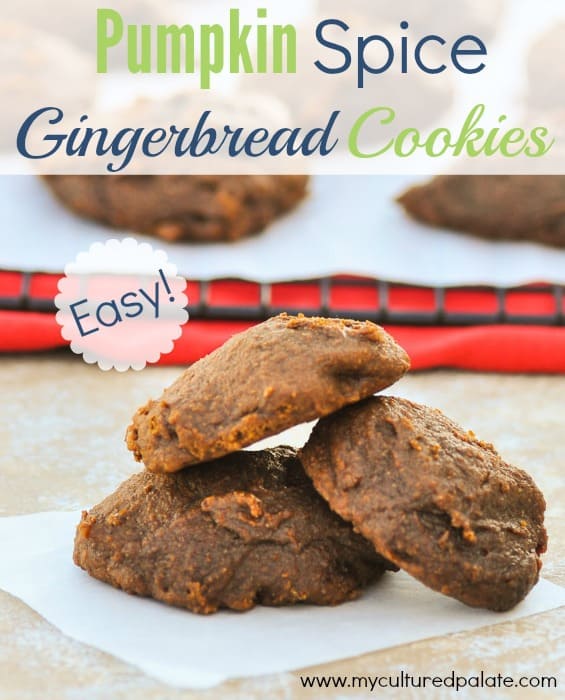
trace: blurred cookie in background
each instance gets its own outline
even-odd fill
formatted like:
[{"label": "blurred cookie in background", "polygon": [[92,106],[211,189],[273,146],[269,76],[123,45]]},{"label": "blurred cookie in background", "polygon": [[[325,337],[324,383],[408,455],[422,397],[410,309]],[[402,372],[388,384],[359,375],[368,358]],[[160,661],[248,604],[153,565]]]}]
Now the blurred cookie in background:
[{"label": "blurred cookie in background", "polygon": [[[21,22],[54,36],[63,38],[86,52],[95,53],[97,44],[97,10],[106,6],[96,0],[80,0],[80,2],[69,2],[65,0],[51,0],[47,2],[40,0],[27,0],[19,3],[3,3],[2,12],[3,19]],[[121,0],[115,8],[123,17],[126,24],[143,24],[172,23],[169,2],[158,2],[154,0]]]},{"label": "blurred cookie in background", "polygon": [[1,21],[0,26],[0,93],[2,97],[2,108],[0,114],[0,148],[14,148],[18,132],[24,121],[36,110],[55,105],[68,114],[79,113],[90,105],[94,96],[93,80],[88,58],[76,48],[62,39],[48,35],[22,24]]},{"label": "blurred cookie in background", "polygon": [[170,242],[182,241],[207,242],[232,241],[260,232],[275,219],[294,208],[306,195],[308,176],[276,175],[156,175],[152,176],[118,175],[56,175],[43,177],[46,183],[62,203],[75,213],[113,227],[156,236]]},{"label": "blurred cookie in background", "polygon": [[[379,73],[371,73],[368,68],[360,74],[357,68],[357,36],[368,33],[370,25],[365,15],[348,10],[336,15],[351,28],[347,31],[337,25],[325,26],[324,41],[339,44],[349,52],[352,64],[346,68],[347,59],[342,51],[322,46],[315,38],[317,21],[312,19],[297,28],[297,73],[269,74],[240,77],[241,92],[251,91],[271,95],[281,100],[289,110],[296,124],[305,129],[321,128],[327,124],[332,112],[339,110],[340,114],[331,134],[339,137],[339,148],[348,149],[348,136],[353,126],[363,114],[377,107],[391,108],[367,120],[358,142],[365,148],[370,149],[376,144],[389,141],[402,129],[416,126],[423,128],[433,125],[452,107],[454,96],[453,85],[445,73],[438,75],[428,75],[417,69],[401,75],[400,67],[392,68]],[[386,65],[388,54],[384,43],[374,42],[364,48],[364,63],[374,69]],[[397,36],[401,30],[388,22],[382,22],[375,28],[384,35]],[[434,47],[430,45],[429,54],[433,61],[440,62]],[[329,72],[342,68],[341,72]]]},{"label": "blurred cookie in background", "polygon": [[565,248],[565,176],[546,175],[445,175],[434,178],[426,183],[411,188],[400,196],[398,200],[408,214],[420,222],[433,226],[469,233],[486,239],[501,240],[528,241]]},{"label": "blurred cookie in background", "polygon": [[529,49],[526,68],[526,84],[523,94],[526,128],[546,128],[550,139],[554,142],[549,157],[528,163],[528,172],[553,173],[558,174],[565,172],[565,95],[563,88],[565,81],[565,69],[562,58],[565,41],[565,20],[555,24],[549,29],[536,36]]},{"label": "blurred cookie in background", "polygon": [[346,18],[356,15],[364,18],[363,35],[378,34],[386,34],[382,28],[384,23],[390,23],[397,27],[403,20],[409,23],[411,31],[419,35],[434,34],[450,37],[456,35],[472,34],[486,40],[492,39],[495,35],[505,10],[506,0],[458,0],[453,12],[446,12],[446,0],[406,0],[402,3],[392,3],[388,0],[351,0],[345,4],[337,0],[318,0],[316,15],[325,17]]},{"label": "blurred cookie in background", "polygon": [[[45,174],[43,180],[62,203],[77,214],[112,227],[156,236],[168,241],[184,241],[205,242],[234,241],[261,231],[274,220],[293,209],[306,197],[309,178],[305,175],[239,174],[245,168],[237,163],[238,170],[224,174],[187,174],[195,160],[186,154],[177,157],[172,147],[150,163],[138,150],[121,174],[105,175],[106,157],[85,158],[78,164],[61,156],[59,174]],[[137,128],[154,129],[168,123],[176,125],[179,130],[186,129],[185,140],[189,140],[194,133],[194,127],[205,111],[210,111],[205,129],[217,129],[220,141],[224,136],[224,125],[229,124],[246,129],[261,127],[272,129],[288,125],[286,110],[277,102],[257,95],[239,99],[199,92],[182,93],[163,100],[140,99],[127,109],[105,115],[100,121],[114,133],[135,123]],[[225,173],[231,161],[226,157],[216,171]],[[110,160],[116,165],[120,158],[111,155]],[[73,173],[80,169],[81,174],[68,174],[70,166]]]},{"label": "blurred cookie in background", "polygon": [[565,43],[565,22],[561,22],[539,36],[533,43],[529,53],[527,67],[527,81],[526,102],[529,111],[565,111],[565,94],[563,89],[565,82],[565,66],[562,59],[563,47]]}]

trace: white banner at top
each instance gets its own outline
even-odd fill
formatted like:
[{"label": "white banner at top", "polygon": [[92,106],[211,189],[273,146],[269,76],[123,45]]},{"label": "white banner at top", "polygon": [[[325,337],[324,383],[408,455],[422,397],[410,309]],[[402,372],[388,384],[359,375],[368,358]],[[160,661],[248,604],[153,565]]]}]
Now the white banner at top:
[{"label": "white banner at top", "polygon": [[0,87],[0,173],[107,174],[307,173],[312,174],[564,174],[565,148],[565,8],[560,0],[396,0],[320,0],[316,2],[209,1],[105,0],[25,0],[19,4],[2,0]]}]

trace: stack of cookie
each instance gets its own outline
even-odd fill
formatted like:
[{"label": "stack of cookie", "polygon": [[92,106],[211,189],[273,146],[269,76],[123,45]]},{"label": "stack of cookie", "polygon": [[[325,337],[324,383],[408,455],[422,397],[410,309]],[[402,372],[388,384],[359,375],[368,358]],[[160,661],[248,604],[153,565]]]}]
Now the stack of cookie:
[{"label": "stack of cookie", "polygon": [[[387,570],[403,569],[430,587],[470,605],[505,611],[520,601],[537,581],[546,544],[543,497],[528,474],[505,463],[491,445],[479,441],[436,410],[391,397],[372,396],[400,379],[410,367],[407,355],[385,331],[371,323],[336,319],[293,317],[283,314],[230,339],[226,344],[185,371],[161,397],[138,410],[128,431],[127,444],[147,470],[130,478],[117,491],[82,517],[75,540],[74,562],[95,577],[131,593],[150,597],[200,613],[210,613],[222,608],[246,610],[257,604],[282,605],[302,602],[333,605],[352,599]],[[307,444],[298,452],[286,447],[256,452],[241,449],[289,427],[319,418]]]}]

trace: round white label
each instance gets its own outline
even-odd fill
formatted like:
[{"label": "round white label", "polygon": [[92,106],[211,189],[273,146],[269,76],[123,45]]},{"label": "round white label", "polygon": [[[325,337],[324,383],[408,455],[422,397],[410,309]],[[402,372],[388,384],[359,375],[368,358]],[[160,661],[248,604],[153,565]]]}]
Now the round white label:
[{"label": "round white label", "polygon": [[186,280],[178,276],[176,266],[169,262],[165,252],[153,249],[148,243],[138,243],[133,237],[93,244],[87,252],[80,253],[73,262],[66,264],[64,277],[58,282],[59,293],[54,301],[59,310],[56,316],[63,338],[69,341],[73,352],[83,355],[85,362],[92,364],[97,363],[101,369],[124,371],[129,369],[142,370],[148,362],[156,362],[162,355],[172,351],[174,341],[180,337],[183,325],[188,321],[186,289]]}]

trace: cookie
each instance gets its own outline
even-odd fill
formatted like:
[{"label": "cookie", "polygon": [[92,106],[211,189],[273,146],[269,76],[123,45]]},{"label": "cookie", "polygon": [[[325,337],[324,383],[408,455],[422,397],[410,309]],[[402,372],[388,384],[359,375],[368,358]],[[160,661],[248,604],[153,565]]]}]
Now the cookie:
[{"label": "cookie", "polygon": [[[83,0],[71,3],[66,0],[51,0],[47,3],[42,0],[26,0],[25,2],[3,3],[2,16],[7,20],[20,22],[62,39],[91,54],[95,54],[97,50],[97,41],[96,18],[97,10],[105,6],[96,0]],[[121,0],[116,7],[122,15],[126,24],[170,24],[172,9],[167,0]],[[90,75],[96,70],[96,63],[92,68],[92,56]]]},{"label": "cookie", "polygon": [[[0,147],[15,150],[17,136],[26,119],[40,108],[56,105],[70,118],[90,106],[94,95],[92,68],[87,56],[64,40],[19,23],[1,20],[0,25],[0,59],[2,66],[0,73],[0,93],[2,97],[2,108],[0,116]],[[26,139],[26,147],[33,151],[33,139]]]},{"label": "cookie", "polygon": [[540,556],[546,549],[547,538],[543,523],[545,505],[544,498],[528,474],[504,462],[492,446],[480,441],[436,410],[396,398],[377,397],[347,408],[319,422],[301,454],[302,461],[317,490],[329,503],[332,509],[375,545],[378,552],[429,587],[468,605],[502,611],[510,609],[523,599],[538,580],[541,563]]},{"label": "cookie", "polygon": [[209,242],[233,241],[258,233],[274,220],[293,209],[306,196],[308,177],[297,175],[145,175],[141,176],[129,175],[108,176],[100,175],[48,175],[43,179],[60,201],[76,214],[116,228],[153,235],[170,242],[180,241]]},{"label": "cookie", "polygon": [[518,176],[498,175],[472,175],[460,176],[448,175],[434,178],[429,183],[411,188],[400,197],[398,201],[412,217],[428,225],[457,230],[493,240],[531,241],[554,246],[565,247],[565,176],[522,175]]},{"label": "cookie", "polygon": [[[169,242],[184,241],[203,243],[234,241],[259,233],[275,220],[294,209],[307,195],[309,178],[305,175],[233,174],[233,166],[225,160],[218,161],[218,175],[190,171],[199,167],[176,155],[172,147],[151,163],[137,150],[123,171],[109,177],[105,169],[110,161],[116,169],[123,162],[119,159],[94,158],[91,153],[80,165],[81,173],[76,173],[77,163],[69,164],[64,157],[50,167],[59,167],[58,174],[47,173],[43,179],[58,199],[69,209],[80,216],[120,229],[155,236]],[[251,94],[235,98],[201,92],[187,91],[160,100],[140,99],[123,109],[92,116],[92,123],[102,121],[114,134],[134,123],[146,133],[163,127],[164,120],[179,129],[198,123],[207,112],[206,128],[222,134],[226,125],[236,125],[247,131],[260,126],[272,131],[289,126],[288,116],[281,102],[261,95]],[[65,174],[74,166],[73,174]]]},{"label": "cookie", "polygon": [[384,330],[372,323],[337,319],[311,318],[282,314],[233,337],[222,346],[190,367],[165,391],[160,399],[151,401],[137,412],[127,433],[127,446],[150,471],[173,472],[188,466],[225,455],[293,426],[328,414],[348,404],[353,403],[393,384],[408,370],[409,360],[406,354]]},{"label": "cookie", "polygon": [[[526,71],[527,81],[526,102],[530,110],[538,112],[543,111],[549,112],[556,111],[561,112],[565,106],[565,102],[562,89],[565,76],[565,71],[562,61],[556,59],[562,54],[565,37],[565,22],[557,21],[551,24],[551,28],[537,37],[529,51]],[[563,123],[561,114],[560,124]]]},{"label": "cookie", "polygon": [[260,452],[240,452],[208,464],[173,475],[153,474],[147,471],[133,476],[114,493],[82,516],[75,538],[74,562],[94,577],[133,594],[149,597],[202,614],[212,613],[222,608],[244,611],[258,604],[277,606],[302,602],[323,605],[334,605],[356,598],[364,587],[381,576],[389,564],[376,554],[373,547],[331,511],[312,486],[293,450],[288,447]]},{"label": "cookie", "polygon": [[[348,150],[349,138],[352,127],[364,113],[376,107],[374,94],[379,93],[379,105],[394,105],[393,125],[384,125],[380,122],[390,117],[387,111],[370,119],[357,140],[362,152],[374,152],[380,143],[381,149],[396,134],[417,124],[420,129],[434,125],[450,108],[454,99],[454,86],[445,74],[441,81],[431,80],[419,70],[402,76],[403,89],[399,90],[398,74],[390,70],[375,75],[367,72],[363,79],[363,89],[359,88],[356,68],[330,74],[324,72],[315,65],[319,61],[327,68],[335,68],[341,59],[335,54],[321,48],[315,38],[317,22],[304,20],[297,28],[297,72],[276,75],[276,81],[268,73],[241,76],[242,90],[258,91],[282,101],[289,111],[296,124],[308,130],[324,127],[334,111],[339,110],[339,117],[333,122],[331,131],[332,141],[336,140],[335,151]],[[355,57],[357,50],[357,35],[367,33],[367,27],[374,26],[379,34],[394,36],[398,33],[398,25],[374,20],[372,25],[367,16],[347,8],[340,2],[339,10],[333,15],[325,9],[318,13],[320,20],[335,17],[347,23],[350,29],[347,33],[336,27],[327,27],[324,31],[325,40],[343,46]],[[383,62],[383,47],[377,44],[365,48],[365,59],[368,65],[380,66]]]},{"label": "cookie", "polygon": [[[463,35],[476,35],[484,41],[491,41],[500,26],[500,21],[506,8],[506,0],[459,0],[456,13],[446,12],[445,0],[413,0],[403,3],[401,8],[393,3],[376,3],[372,0],[350,0],[346,5],[338,0],[318,0],[318,16],[323,17],[337,17],[349,21],[350,17],[357,15],[364,19],[364,23],[359,27],[365,35],[379,34],[388,35],[381,27],[388,22],[400,33],[398,27],[402,21],[407,21],[414,36],[413,43],[430,34],[438,34],[453,41]],[[403,30],[402,34],[410,33]]]}]

